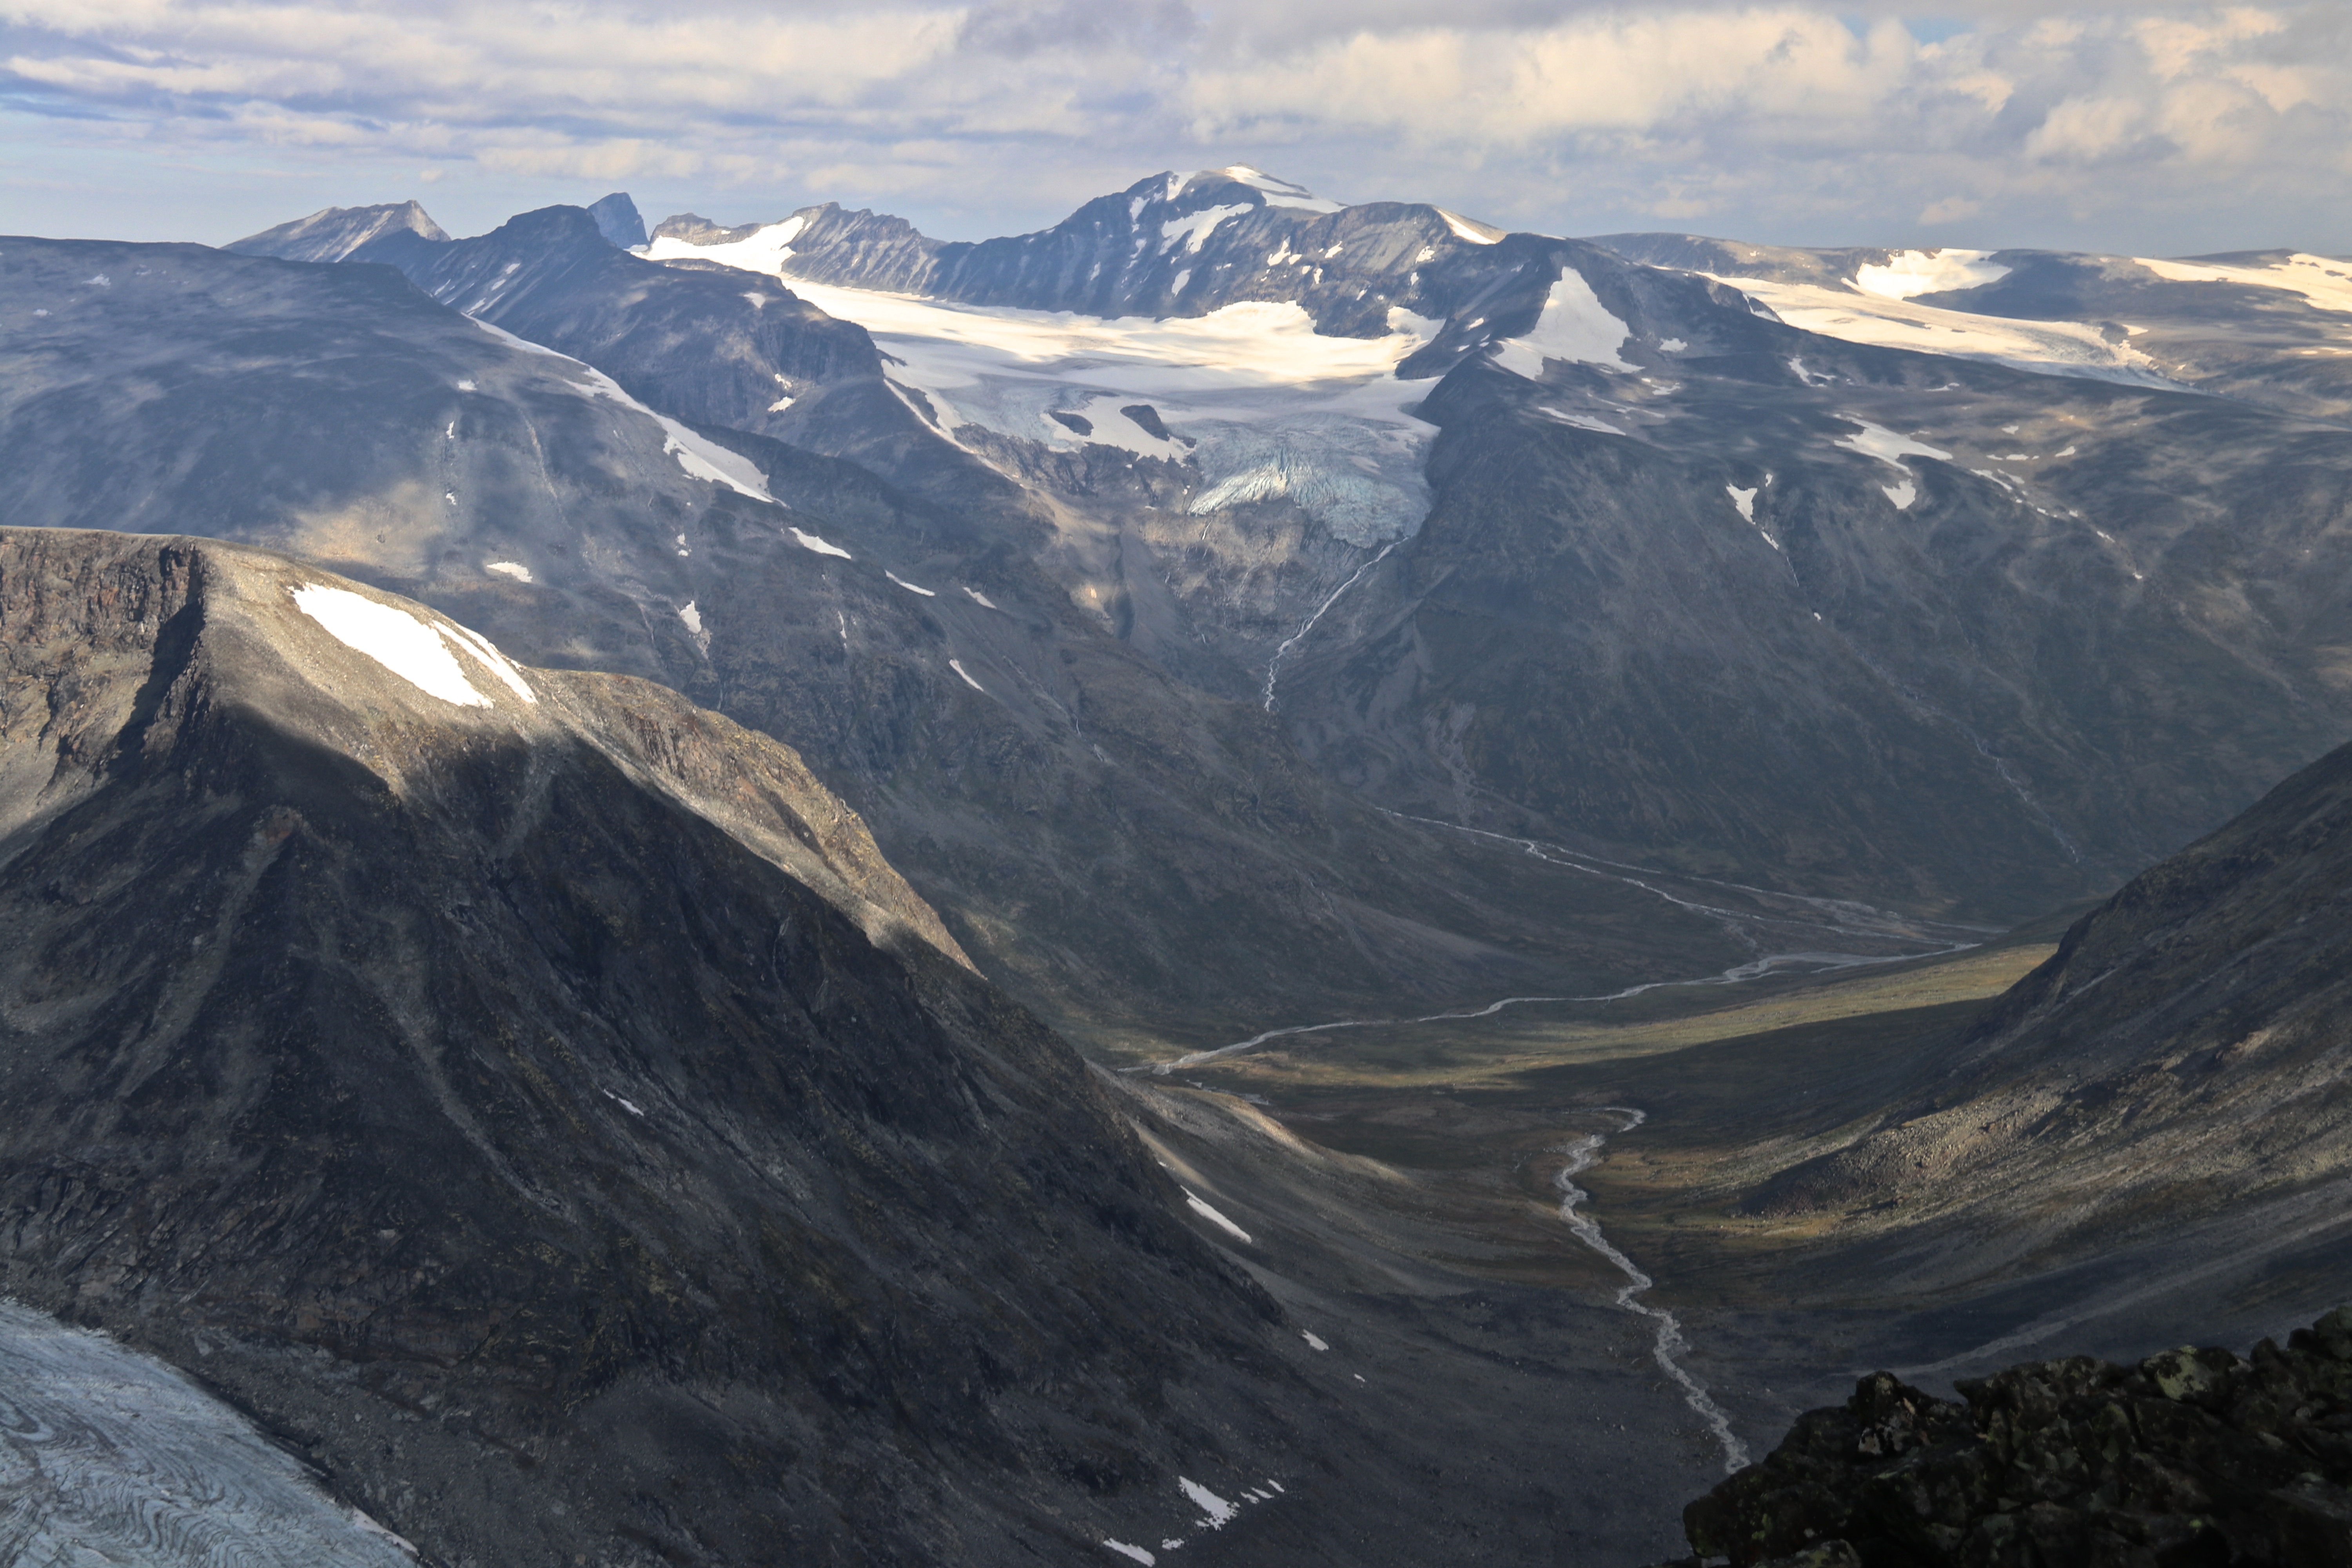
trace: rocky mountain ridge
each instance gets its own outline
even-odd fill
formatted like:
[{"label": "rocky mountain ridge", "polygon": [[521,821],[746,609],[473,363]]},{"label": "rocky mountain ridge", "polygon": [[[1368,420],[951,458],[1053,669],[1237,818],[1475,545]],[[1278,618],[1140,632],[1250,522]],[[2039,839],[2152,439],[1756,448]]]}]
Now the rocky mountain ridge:
[{"label": "rocky mountain ridge", "polygon": [[0,885],[8,1126],[0,1131],[0,1289],[194,1366],[438,1561],[603,1560],[866,1561],[912,1555],[1009,1559],[1025,1538],[1087,1551],[1121,1517],[1096,1500],[1270,1458],[1283,1425],[1258,1393],[1285,1386],[1271,1303],[1185,1230],[1182,1194],[1148,1161],[1073,1052],[961,963],[933,914],[878,858],[864,826],[780,747],[643,681],[518,667],[460,625],[283,556],[187,538],[10,530],[0,537],[0,647],[6,660]]},{"label": "rocky mountain ridge", "polygon": [[[1402,815],[1575,844],[1617,859],[1996,922],[2101,889],[2231,812],[2347,732],[2339,609],[2316,589],[2341,552],[2341,430],[2237,400],[2198,395],[2090,323],[2010,326],[1877,341],[1888,310],[1934,308],[1848,288],[1807,327],[1729,281],[1636,263],[1600,245],[1454,227],[1438,209],[1326,206],[1254,170],[1145,181],[1040,235],[946,248],[890,220],[820,210],[775,226],[654,237],[690,296],[606,245],[584,216],[541,215],[479,242],[379,241],[424,285],[526,337],[542,331],[673,416],[743,429],[860,465],[979,546],[1025,559],[1066,602],[1182,691],[1276,711],[1280,741],[1331,784]],[[1230,311],[1288,312],[1302,351],[1391,342],[1339,405],[1216,405],[1171,387],[1238,374],[1233,343],[1196,335]],[[835,318],[865,316],[875,356],[761,404],[782,370],[745,330],[797,284]],[[1983,281],[1969,258],[1839,256],[1913,283]],[[1087,308],[1173,311],[1160,323],[1122,316],[1119,367],[1088,369]],[[1047,370],[989,336],[1048,329],[1069,341]],[[812,734],[791,732],[848,789],[861,788]],[[893,288],[919,281],[945,292],[928,316]],[[929,852],[894,837],[918,877],[936,875]],[[672,371],[644,357],[652,342],[677,344]],[[1060,678],[1001,649],[1041,686]],[[829,333],[795,305],[794,333]],[[730,367],[698,383],[698,358]]]}]

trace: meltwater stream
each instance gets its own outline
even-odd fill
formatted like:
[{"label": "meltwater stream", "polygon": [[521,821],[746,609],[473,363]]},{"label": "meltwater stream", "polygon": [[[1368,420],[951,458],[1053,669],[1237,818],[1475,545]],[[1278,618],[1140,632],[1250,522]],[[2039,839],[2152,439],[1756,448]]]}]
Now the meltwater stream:
[{"label": "meltwater stream", "polygon": [[[1609,1135],[1596,1132],[1576,1139],[1561,1149],[1568,1161],[1554,1181],[1562,1194],[1559,1215],[1578,1239],[1616,1267],[1628,1280],[1615,1297],[1618,1307],[1651,1321],[1654,1326],[1653,1358],[1666,1376],[1678,1385],[1686,1405],[1706,1424],[1721,1450],[1726,1474],[1737,1471],[1750,1462],[1748,1449],[1731,1429],[1727,1416],[1713,1400],[1706,1386],[1681,1366],[1675,1357],[1690,1348],[1673,1312],[1638,1300],[1655,1282],[1604,1236],[1598,1223],[1580,1208],[1591,1196],[1572,1180],[1597,1162]],[[1617,1131],[1631,1131],[1648,1119],[1642,1110],[1624,1107],[1599,1107],[1594,1112],[1624,1118]]]}]

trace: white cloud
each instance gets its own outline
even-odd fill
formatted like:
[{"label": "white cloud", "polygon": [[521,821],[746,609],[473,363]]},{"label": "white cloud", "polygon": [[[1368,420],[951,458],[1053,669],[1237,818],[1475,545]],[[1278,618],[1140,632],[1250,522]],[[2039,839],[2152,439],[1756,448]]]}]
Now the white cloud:
[{"label": "white cloud", "polygon": [[1686,223],[1783,242],[1902,242],[2045,243],[2174,253],[2267,243],[2352,249],[2340,150],[2352,141],[2352,9],[2336,3],[2206,6],[2095,0],[2054,18],[2023,0],[1958,0],[1933,27],[1885,5],[1742,4],[1695,0],[1640,7],[1538,0],[1295,0],[1200,9],[1181,0],[1020,0],[848,8],[814,0],[688,0],[660,9],[588,0],[506,9],[428,0],[0,0],[0,100],[19,160],[0,180],[16,207],[90,216],[47,226],[128,233],[184,210],[233,235],[310,205],[401,197],[433,169],[436,211],[455,227],[628,184],[651,208],[692,205],[731,221],[774,216],[813,199],[885,205],[952,235],[1029,228],[1151,171],[1254,161],[1343,199],[1429,199],[1506,225],[1570,232]]}]

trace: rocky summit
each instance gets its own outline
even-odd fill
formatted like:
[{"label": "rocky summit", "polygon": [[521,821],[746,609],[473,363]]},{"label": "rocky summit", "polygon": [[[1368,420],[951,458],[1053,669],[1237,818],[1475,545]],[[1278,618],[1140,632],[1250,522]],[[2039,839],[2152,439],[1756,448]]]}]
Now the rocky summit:
[{"label": "rocky summit", "polygon": [[2127,1368],[2085,1357],[2023,1364],[1958,1384],[1959,1403],[1935,1398],[1884,1372],[1862,1379],[1846,1405],[1804,1415],[1780,1447],[1685,1510],[1691,1568],[1708,1561],[1794,1568],[2021,1568],[2040,1563],[2155,1568],[2196,1564],[2321,1568],[2352,1560],[2352,1309],[2338,1309],[2280,1346],[2265,1339],[2244,1359],[2221,1348],[2181,1347]]}]

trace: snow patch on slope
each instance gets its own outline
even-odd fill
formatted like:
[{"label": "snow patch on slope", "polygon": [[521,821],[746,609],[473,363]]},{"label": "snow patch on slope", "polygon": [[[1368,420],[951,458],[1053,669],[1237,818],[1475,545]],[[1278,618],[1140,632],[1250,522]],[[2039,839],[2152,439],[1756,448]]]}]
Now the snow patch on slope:
[{"label": "snow patch on slope", "polygon": [[1859,266],[1853,282],[1864,292],[1899,301],[1918,295],[1984,286],[2008,275],[2011,268],[1991,262],[1988,251],[1946,248],[1930,251],[1909,250],[1893,253],[1886,264]]},{"label": "snow patch on slope", "polygon": [[610,399],[656,423],[665,431],[665,454],[673,457],[689,476],[727,486],[750,498],[782,506],[764,488],[764,478],[751,461],[700,436],[678,421],[658,414],[630,395],[604,373],[551,349],[520,337],[479,318],[468,316],[475,325],[503,342],[520,351],[562,360],[583,372],[586,381],[574,384],[573,389],[587,395]]},{"label": "snow patch on slope", "polygon": [[805,229],[806,217],[798,216],[762,226],[743,239],[702,247],[671,236],[656,237],[644,253],[651,260],[661,261],[688,258],[705,260],[782,278],[783,263],[793,254],[790,244]]},{"label": "snow patch on slope", "polygon": [[2079,322],[2026,321],[1979,315],[1842,288],[1706,275],[1761,303],[1772,317],[1800,330],[1850,342],[1998,363],[2030,371],[2168,386],[2145,353],[2124,343],[2109,343],[2095,326]]},{"label": "snow patch on slope", "polygon": [[1545,359],[1599,364],[1623,371],[1637,368],[1619,357],[1618,351],[1632,335],[1630,327],[1603,306],[1581,273],[1567,268],[1550,289],[1535,327],[1498,344],[1494,362],[1502,368],[1531,380],[1540,378]]},{"label": "snow patch on slope", "polygon": [[2295,253],[2284,261],[2261,267],[2203,264],[2136,258],[2137,264],[2170,281],[2219,281],[2300,294],[2313,308],[2333,312],[2352,313],[2352,264],[2318,255]]},{"label": "snow patch on slope", "polygon": [[1179,1188],[1183,1194],[1189,1207],[1217,1226],[1245,1243],[1253,1243],[1250,1235],[1216,1209],[1187,1189]]},{"label": "snow patch on slope", "polygon": [[453,622],[439,627],[442,635],[470,654],[520,700],[526,702],[536,702],[536,696],[518,668],[480,633]]},{"label": "snow patch on slope", "polygon": [[1227,219],[1247,214],[1255,210],[1245,204],[1209,207],[1190,215],[1168,220],[1161,225],[1163,252],[1171,249],[1180,237],[1185,241],[1184,254],[1196,254],[1206,237]]},{"label": "snow patch on slope", "polygon": [[488,707],[491,703],[469,683],[442,630],[399,608],[379,603],[351,591],[307,584],[290,591],[297,606],[339,641],[362,654],[416,689],[458,707]]},{"label": "snow patch on slope", "polygon": [[1223,169],[1203,172],[1221,175],[1250,186],[1261,193],[1268,205],[1292,208],[1321,214],[1334,213],[1342,210],[1341,204],[1316,196],[1305,188],[1245,165],[1234,165]]},{"label": "snow patch on slope", "polygon": [[1504,237],[1502,232],[1474,222],[1444,208],[1436,208],[1437,213],[1455,237],[1466,242],[1482,246],[1496,244]]},{"label": "snow patch on slope", "polygon": [[1838,415],[1839,420],[1859,426],[1858,434],[1838,439],[1833,445],[1884,462],[1907,472],[1900,459],[1908,456],[1919,456],[1945,461],[1952,460],[1950,452],[1930,447],[1851,415]]},{"label": "snow patch on slope", "polygon": [[1203,1486],[1180,1476],[1179,1486],[1187,1497],[1205,1516],[1201,1522],[1210,1528],[1220,1529],[1238,1515],[1238,1508]]},{"label": "snow patch on slope", "polygon": [[791,527],[789,531],[797,543],[804,549],[815,553],[833,556],[846,560],[854,558],[849,552],[830,542],[818,535],[807,532],[796,527]]}]

